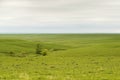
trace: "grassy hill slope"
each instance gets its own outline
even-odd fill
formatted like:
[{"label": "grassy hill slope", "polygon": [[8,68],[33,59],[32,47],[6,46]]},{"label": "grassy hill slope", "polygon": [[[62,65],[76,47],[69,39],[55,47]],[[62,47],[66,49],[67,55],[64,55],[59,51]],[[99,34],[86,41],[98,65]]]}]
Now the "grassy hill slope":
[{"label": "grassy hill slope", "polygon": [[[120,35],[118,34],[5,34],[7,35],[1,34],[0,37],[0,80],[119,80],[120,70],[119,72],[120,67],[120,63],[119,65],[120,59]],[[39,56],[35,54],[36,46],[37,44],[41,44],[43,48],[48,50],[48,52],[47,56]],[[22,54],[26,53],[28,54],[24,57],[15,56],[15,57],[8,55],[11,51],[15,53],[16,54]]]}]

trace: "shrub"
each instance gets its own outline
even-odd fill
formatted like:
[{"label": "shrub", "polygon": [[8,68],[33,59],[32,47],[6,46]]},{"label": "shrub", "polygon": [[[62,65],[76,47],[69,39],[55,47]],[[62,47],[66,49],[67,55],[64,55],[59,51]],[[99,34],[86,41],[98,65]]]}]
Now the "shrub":
[{"label": "shrub", "polygon": [[9,51],[9,55],[15,57],[15,53],[11,51],[10,53]]},{"label": "shrub", "polygon": [[45,49],[42,51],[42,55],[45,56],[47,55],[48,51],[49,50]]}]

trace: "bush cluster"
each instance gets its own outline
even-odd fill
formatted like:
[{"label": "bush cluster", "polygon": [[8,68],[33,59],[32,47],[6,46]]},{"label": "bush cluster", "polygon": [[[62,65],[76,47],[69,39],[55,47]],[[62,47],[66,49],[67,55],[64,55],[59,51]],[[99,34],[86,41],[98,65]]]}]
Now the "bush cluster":
[{"label": "bush cluster", "polygon": [[48,51],[47,49],[43,49],[42,46],[43,45],[37,44],[36,50],[36,54],[37,54],[41,55],[46,56]]}]

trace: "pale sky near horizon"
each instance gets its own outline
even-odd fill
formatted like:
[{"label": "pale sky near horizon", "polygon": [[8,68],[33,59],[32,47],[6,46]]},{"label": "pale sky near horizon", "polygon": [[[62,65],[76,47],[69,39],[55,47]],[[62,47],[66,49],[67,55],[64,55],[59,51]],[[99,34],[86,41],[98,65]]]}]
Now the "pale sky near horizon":
[{"label": "pale sky near horizon", "polygon": [[120,0],[0,0],[0,33],[120,33]]}]

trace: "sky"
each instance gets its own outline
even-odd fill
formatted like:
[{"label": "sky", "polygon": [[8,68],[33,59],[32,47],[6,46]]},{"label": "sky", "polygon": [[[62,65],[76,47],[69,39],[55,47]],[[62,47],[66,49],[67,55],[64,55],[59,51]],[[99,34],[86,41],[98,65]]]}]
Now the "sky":
[{"label": "sky", "polygon": [[0,0],[0,33],[120,33],[120,0]]}]

